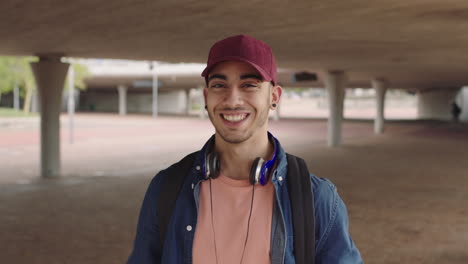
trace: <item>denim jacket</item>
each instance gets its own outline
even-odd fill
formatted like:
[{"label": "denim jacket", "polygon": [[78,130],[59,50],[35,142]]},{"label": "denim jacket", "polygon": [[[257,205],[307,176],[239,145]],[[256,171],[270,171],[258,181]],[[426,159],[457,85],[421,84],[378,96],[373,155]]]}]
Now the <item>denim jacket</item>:
[{"label": "denim jacket", "polygon": [[[205,153],[212,142],[212,137],[196,156],[194,164],[185,180],[177,199],[164,242],[160,241],[158,222],[158,210],[156,206],[162,183],[167,175],[167,170],[160,171],[152,180],[145,195],[138,222],[136,237],[133,251],[128,260],[128,264],[192,264],[192,249],[197,222],[198,205],[201,181],[205,180],[204,175],[204,161]],[[316,249],[315,264],[325,263],[344,264],[364,263],[348,231],[348,217],[346,208],[335,187],[329,180],[311,175],[310,179],[313,186],[315,211]],[[275,201],[272,220],[271,247],[271,264],[294,264],[292,214],[287,185],[287,162],[286,155],[281,146],[277,146],[278,150],[278,159],[277,166],[271,177],[275,190]]]}]

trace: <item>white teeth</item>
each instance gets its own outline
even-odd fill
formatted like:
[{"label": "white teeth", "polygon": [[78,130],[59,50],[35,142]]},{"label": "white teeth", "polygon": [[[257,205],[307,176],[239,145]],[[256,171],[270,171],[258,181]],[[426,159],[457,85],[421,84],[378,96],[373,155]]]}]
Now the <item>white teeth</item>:
[{"label": "white teeth", "polygon": [[232,122],[238,122],[246,118],[247,114],[230,115],[222,114],[224,115],[222,115],[225,120]]}]

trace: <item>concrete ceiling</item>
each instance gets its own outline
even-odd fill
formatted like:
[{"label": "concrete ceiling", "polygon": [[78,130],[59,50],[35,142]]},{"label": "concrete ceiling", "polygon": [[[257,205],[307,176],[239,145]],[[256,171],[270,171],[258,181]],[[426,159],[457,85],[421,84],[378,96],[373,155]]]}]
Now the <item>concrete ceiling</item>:
[{"label": "concrete ceiling", "polygon": [[0,4],[0,10],[4,10],[0,19],[0,55],[27,55],[49,53],[59,53],[72,57],[114,58],[176,62],[205,62],[209,48],[215,41],[230,35],[242,33],[256,37],[270,44],[275,52],[279,67],[303,71],[343,70],[347,72],[352,85],[368,86],[372,77],[386,78],[394,88],[451,88],[468,84],[468,0],[402,0],[384,1],[380,0],[272,1],[199,1],[148,1],[126,0],[100,1],[89,0],[71,1],[49,0],[2,0]]}]

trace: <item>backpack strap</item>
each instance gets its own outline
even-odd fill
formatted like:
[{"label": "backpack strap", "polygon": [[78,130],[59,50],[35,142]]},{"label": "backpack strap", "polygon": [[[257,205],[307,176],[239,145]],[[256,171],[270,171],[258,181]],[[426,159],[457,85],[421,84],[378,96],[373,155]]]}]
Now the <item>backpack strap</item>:
[{"label": "backpack strap", "polygon": [[158,215],[158,223],[160,234],[161,243],[160,244],[162,248],[165,240],[167,230],[172,213],[175,206],[176,200],[186,177],[195,160],[195,157],[198,152],[195,152],[188,155],[178,162],[173,165],[167,169],[167,174],[162,185],[161,191],[157,201]]},{"label": "backpack strap", "polygon": [[294,242],[294,251],[295,259],[297,264],[313,264],[315,261],[315,226],[314,199],[312,185],[308,168],[304,160],[298,157],[286,153],[288,163],[287,184],[292,210]]}]

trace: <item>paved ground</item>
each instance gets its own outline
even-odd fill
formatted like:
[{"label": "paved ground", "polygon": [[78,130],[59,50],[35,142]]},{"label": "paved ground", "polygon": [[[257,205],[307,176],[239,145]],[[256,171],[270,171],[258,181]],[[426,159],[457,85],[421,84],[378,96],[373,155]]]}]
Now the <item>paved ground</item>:
[{"label": "paved ground", "polygon": [[[62,130],[63,179],[38,180],[39,156],[37,119],[0,119],[0,263],[68,263],[123,263],[130,252],[140,204],[148,183],[156,171],[181,158],[184,153],[198,149],[213,131],[207,120],[163,117],[156,121],[146,116],[121,117],[113,115],[78,115],[76,119],[75,142],[69,145],[67,129]],[[336,184],[349,209],[351,230],[354,239],[367,263],[468,263],[468,138],[468,125],[458,125],[436,122],[393,122],[388,124],[385,135],[373,135],[371,122],[345,122],[344,127],[344,146],[331,149],[325,146],[326,122],[319,120],[291,119],[271,123],[271,129],[288,151],[306,158],[312,172],[322,177],[328,177]],[[62,126],[67,127],[67,119],[62,116]]]}]

